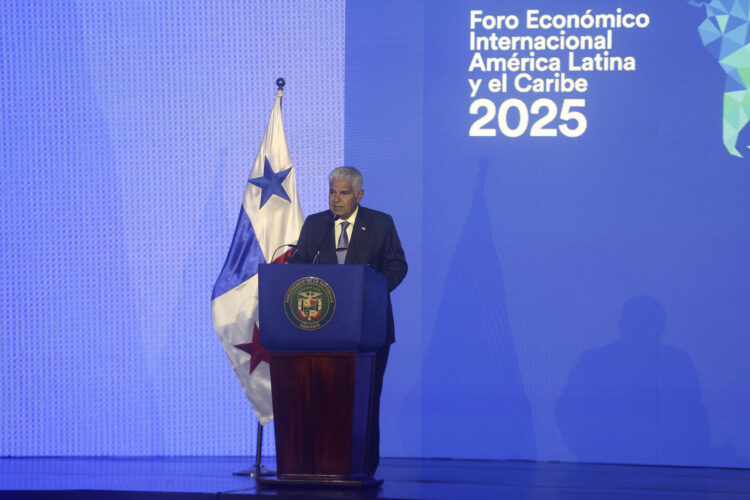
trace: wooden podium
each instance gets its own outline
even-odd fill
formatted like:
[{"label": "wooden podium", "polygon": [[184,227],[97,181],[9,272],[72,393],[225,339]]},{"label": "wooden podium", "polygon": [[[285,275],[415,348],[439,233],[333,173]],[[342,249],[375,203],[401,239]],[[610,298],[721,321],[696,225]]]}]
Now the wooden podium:
[{"label": "wooden podium", "polygon": [[276,445],[277,477],[258,477],[258,483],[265,485],[333,486],[360,487],[377,486],[383,482],[367,476],[367,464],[375,353],[386,342],[387,282],[368,265],[320,265],[260,265],[259,274],[260,340],[272,358],[270,362]]}]

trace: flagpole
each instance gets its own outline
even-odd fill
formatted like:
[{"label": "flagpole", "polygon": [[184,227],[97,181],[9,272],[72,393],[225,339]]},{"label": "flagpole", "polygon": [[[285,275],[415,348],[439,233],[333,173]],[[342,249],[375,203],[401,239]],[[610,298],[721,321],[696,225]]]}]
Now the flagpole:
[{"label": "flagpole", "polygon": [[282,93],[282,96],[280,100],[280,108],[283,104],[283,89],[286,83],[284,78],[280,77],[276,80],[276,83],[278,91]]},{"label": "flagpole", "polygon": [[[256,454],[255,463],[251,468],[238,471],[233,473],[233,475],[242,476],[258,477],[259,476],[275,476],[277,472],[265,468],[261,463],[262,459],[262,454],[263,432],[264,426],[259,421],[257,426],[256,447]],[[276,80],[277,90],[281,95],[279,103],[280,107],[281,107],[283,99],[283,89],[286,83],[284,78],[280,77]]]},{"label": "flagpole", "polygon": [[256,453],[256,459],[255,464],[256,470],[259,474],[262,466],[261,463],[261,458],[263,438],[263,430],[264,426],[259,422],[257,428]]}]

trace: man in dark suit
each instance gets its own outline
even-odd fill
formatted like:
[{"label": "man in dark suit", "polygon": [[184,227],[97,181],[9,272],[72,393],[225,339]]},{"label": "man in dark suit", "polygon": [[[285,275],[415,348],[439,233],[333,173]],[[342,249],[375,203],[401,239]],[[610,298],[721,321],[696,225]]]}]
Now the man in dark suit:
[{"label": "man in dark suit", "polygon": [[[405,256],[391,216],[359,205],[364,193],[361,173],[354,167],[338,167],[329,174],[329,210],[308,216],[303,225],[295,252],[289,260],[290,263],[352,264],[370,264],[387,279],[389,292],[395,289],[404,278],[407,272]],[[395,341],[393,314],[389,295],[387,310],[387,344],[376,353],[373,411],[371,421],[368,472],[373,475],[379,463],[379,407],[385,369],[391,344]]]}]

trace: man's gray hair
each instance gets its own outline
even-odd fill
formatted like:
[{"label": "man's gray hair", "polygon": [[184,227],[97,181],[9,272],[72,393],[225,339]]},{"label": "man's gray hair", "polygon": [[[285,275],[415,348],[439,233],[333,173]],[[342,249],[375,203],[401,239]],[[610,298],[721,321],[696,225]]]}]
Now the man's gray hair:
[{"label": "man's gray hair", "polygon": [[344,166],[333,169],[329,175],[329,184],[339,181],[345,181],[351,183],[355,195],[361,191],[363,183],[363,177],[360,171],[354,167]]}]

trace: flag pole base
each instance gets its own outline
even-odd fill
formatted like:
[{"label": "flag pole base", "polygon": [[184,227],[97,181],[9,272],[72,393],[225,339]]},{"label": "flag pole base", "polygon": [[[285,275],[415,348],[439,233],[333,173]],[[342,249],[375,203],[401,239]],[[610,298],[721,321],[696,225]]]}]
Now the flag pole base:
[{"label": "flag pole base", "polygon": [[277,471],[270,470],[264,467],[261,463],[262,456],[261,455],[263,443],[263,432],[264,426],[259,423],[257,427],[256,442],[256,458],[255,463],[251,468],[238,471],[233,473],[233,475],[238,476],[260,477],[267,476],[275,476]]},{"label": "flag pole base", "polygon": [[268,469],[262,465],[253,465],[252,467],[235,472],[232,473],[232,475],[237,476],[260,477],[265,477],[276,476],[276,471]]}]

